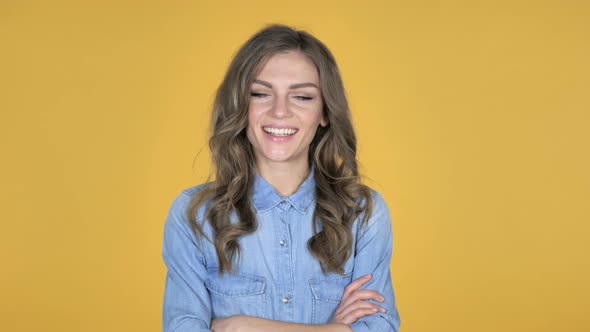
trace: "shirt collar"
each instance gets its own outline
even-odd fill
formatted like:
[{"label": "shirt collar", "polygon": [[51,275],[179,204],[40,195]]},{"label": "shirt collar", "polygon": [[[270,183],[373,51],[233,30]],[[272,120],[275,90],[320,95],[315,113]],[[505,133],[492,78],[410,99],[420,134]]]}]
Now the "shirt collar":
[{"label": "shirt collar", "polygon": [[315,194],[315,188],[314,171],[312,166],[307,177],[299,187],[296,192],[288,196],[280,196],[273,187],[257,172],[256,173],[253,188],[253,202],[255,207],[258,212],[263,212],[272,208],[284,201],[290,203],[296,210],[302,214],[306,212],[310,204],[314,200]]}]

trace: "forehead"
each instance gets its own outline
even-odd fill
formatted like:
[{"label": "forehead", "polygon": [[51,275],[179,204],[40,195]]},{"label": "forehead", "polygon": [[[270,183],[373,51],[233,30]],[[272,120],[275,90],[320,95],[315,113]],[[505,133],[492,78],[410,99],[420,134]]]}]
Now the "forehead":
[{"label": "forehead", "polygon": [[299,51],[293,50],[273,54],[262,67],[256,78],[274,83],[299,83],[310,82],[319,84],[319,76],[314,62],[307,56]]}]

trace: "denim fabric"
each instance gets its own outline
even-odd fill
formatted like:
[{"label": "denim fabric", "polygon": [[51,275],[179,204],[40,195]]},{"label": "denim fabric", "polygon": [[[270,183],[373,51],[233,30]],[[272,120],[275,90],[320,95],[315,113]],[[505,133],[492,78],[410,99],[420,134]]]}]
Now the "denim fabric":
[{"label": "denim fabric", "polygon": [[[258,224],[256,231],[239,239],[241,251],[239,264],[233,273],[218,274],[218,262],[214,246],[205,239],[196,239],[187,222],[186,209],[191,198],[202,186],[197,186],[185,189],[174,199],[165,222],[162,256],[167,269],[163,307],[163,332],[187,332],[208,331],[212,319],[240,314],[281,321],[312,324],[324,324],[328,322],[338,305],[344,289],[350,282],[372,272],[373,278],[361,288],[376,290],[385,297],[385,303],[380,303],[388,312],[366,316],[349,325],[355,331],[397,331],[400,324],[400,318],[396,307],[390,272],[390,263],[393,241],[388,207],[379,193],[373,190],[374,208],[368,224],[359,228],[359,219],[353,224],[352,231],[355,239],[352,254],[344,266],[344,275],[333,273],[322,273],[320,265],[307,248],[307,241],[313,235],[312,218],[315,206],[314,193],[315,183],[312,171],[296,192],[288,197],[281,197],[268,182],[257,174],[252,195],[253,205]],[[206,223],[203,230],[212,240],[213,236],[211,227]],[[204,212],[203,208],[196,213],[200,221]],[[234,214],[231,222],[237,222]]]}]

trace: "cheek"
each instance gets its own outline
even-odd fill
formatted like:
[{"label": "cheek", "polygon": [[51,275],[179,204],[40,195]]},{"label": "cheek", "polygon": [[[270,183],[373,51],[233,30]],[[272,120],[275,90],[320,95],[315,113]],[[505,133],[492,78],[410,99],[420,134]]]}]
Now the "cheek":
[{"label": "cheek", "polygon": [[255,129],[260,118],[260,116],[257,112],[256,107],[254,107],[250,106],[248,110],[248,123],[246,129],[246,131],[247,137],[250,142],[250,143],[255,145],[256,139],[256,134]]},{"label": "cheek", "polygon": [[251,105],[248,110],[248,119],[247,128],[249,132],[256,124],[257,120],[257,118],[255,108],[254,109]]},{"label": "cheek", "polygon": [[253,125],[257,125],[255,124],[259,123],[261,116],[262,118],[263,109],[257,105],[253,104],[250,104],[248,110],[248,126]]},{"label": "cheek", "polygon": [[307,125],[307,126],[311,127],[315,130],[319,125],[323,125],[324,123],[322,111],[321,109],[317,109],[312,112],[307,113],[305,118],[304,120]]},{"label": "cheek", "polygon": [[246,129],[246,134],[248,139],[252,144],[254,137],[255,139],[254,132],[254,127],[252,124],[251,126],[252,120],[249,116],[248,121],[248,123]]}]

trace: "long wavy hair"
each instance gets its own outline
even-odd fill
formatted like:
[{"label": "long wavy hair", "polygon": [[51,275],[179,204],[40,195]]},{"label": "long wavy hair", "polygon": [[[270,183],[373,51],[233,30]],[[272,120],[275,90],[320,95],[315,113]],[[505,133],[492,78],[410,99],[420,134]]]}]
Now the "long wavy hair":
[{"label": "long wavy hair", "polygon": [[[217,91],[214,102],[209,143],[215,178],[203,186],[192,198],[187,210],[191,228],[197,237],[203,236],[214,244],[219,262],[219,273],[232,271],[232,261],[240,255],[239,237],[254,232],[258,226],[252,206],[251,197],[256,168],[252,147],[246,135],[251,85],[268,59],[278,52],[297,50],[309,57],[314,63],[318,71],[323,102],[323,113],[328,123],[325,127],[319,127],[310,146],[308,157],[309,164],[314,170],[316,204],[313,219],[314,234],[307,242],[309,250],[318,260],[324,272],[344,273],[343,265],[352,253],[353,241],[352,224],[362,214],[361,224],[365,224],[371,214],[373,205],[370,189],[360,182],[356,156],[357,142],[341,77],[333,55],[323,43],[309,33],[278,24],[271,24],[255,33],[236,53]],[[203,227],[208,220],[213,231],[214,239],[208,239]],[[197,211],[202,207],[206,207],[202,220],[197,220]],[[238,223],[231,223],[230,218],[234,212],[238,219]]]}]

